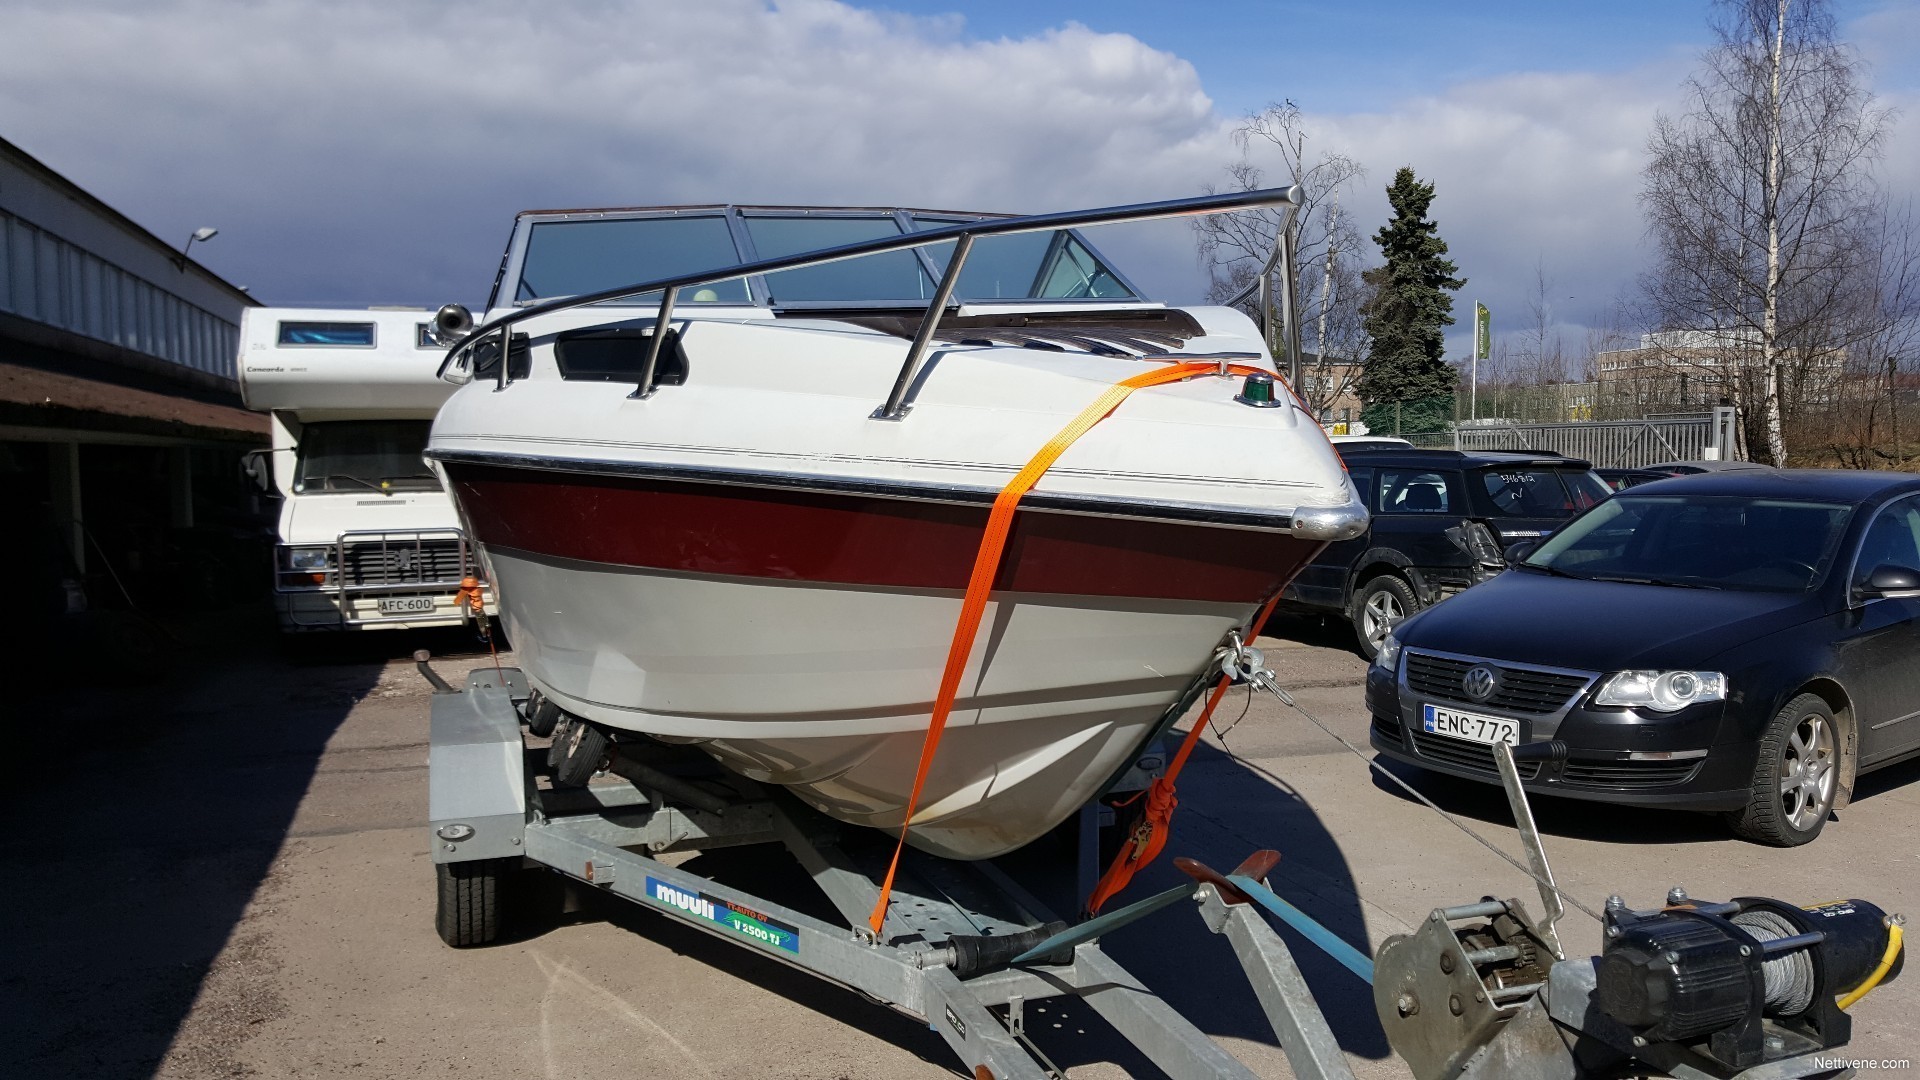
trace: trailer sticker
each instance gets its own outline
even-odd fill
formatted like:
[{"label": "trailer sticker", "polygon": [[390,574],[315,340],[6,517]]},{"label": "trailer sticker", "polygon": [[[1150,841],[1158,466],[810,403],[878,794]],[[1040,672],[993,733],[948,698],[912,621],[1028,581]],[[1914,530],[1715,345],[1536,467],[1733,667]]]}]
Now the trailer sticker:
[{"label": "trailer sticker", "polygon": [[796,955],[800,952],[798,930],[760,913],[707,894],[688,891],[649,875],[646,879],[646,896],[657,903],[687,915],[714,923],[760,943]]}]

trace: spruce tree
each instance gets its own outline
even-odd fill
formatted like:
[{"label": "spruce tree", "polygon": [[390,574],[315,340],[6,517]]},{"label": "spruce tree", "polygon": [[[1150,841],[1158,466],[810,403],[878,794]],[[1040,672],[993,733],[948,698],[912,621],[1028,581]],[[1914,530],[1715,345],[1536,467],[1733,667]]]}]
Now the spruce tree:
[{"label": "spruce tree", "polygon": [[1444,362],[1444,327],[1453,324],[1451,291],[1464,287],[1465,280],[1454,276],[1457,266],[1445,257],[1448,247],[1426,215],[1434,197],[1434,185],[1419,182],[1411,166],[1399,169],[1387,192],[1394,216],[1373,237],[1385,256],[1385,265],[1366,272],[1365,279],[1375,290],[1367,308],[1366,329],[1372,343],[1356,389],[1363,402],[1362,419],[1374,433],[1388,433],[1397,430],[1414,432],[1442,430],[1452,419],[1457,372]]}]

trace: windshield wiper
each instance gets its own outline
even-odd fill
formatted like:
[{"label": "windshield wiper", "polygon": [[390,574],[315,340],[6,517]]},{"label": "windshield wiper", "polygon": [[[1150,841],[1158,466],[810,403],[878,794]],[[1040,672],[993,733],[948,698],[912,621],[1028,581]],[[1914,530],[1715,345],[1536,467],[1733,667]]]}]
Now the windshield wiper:
[{"label": "windshield wiper", "polygon": [[421,479],[438,480],[437,476],[429,471],[409,474],[399,474],[389,475],[381,477],[381,481],[386,481],[416,479]]},{"label": "windshield wiper", "polygon": [[1665,587],[1722,591],[1721,586],[1701,582],[1685,581],[1647,577],[1618,576],[1594,577],[1592,580],[1649,585]]},{"label": "windshield wiper", "polygon": [[1578,580],[1595,580],[1585,575],[1576,574],[1547,564],[1535,564],[1527,562],[1522,562],[1514,565],[1518,568],[1537,571],[1556,576]]},{"label": "windshield wiper", "polygon": [[331,483],[335,481],[350,481],[368,489],[385,494],[385,490],[376,483],[365,478],[348,474],[326,474],[318,476],[303,477],[303,483],[315,480]]}]

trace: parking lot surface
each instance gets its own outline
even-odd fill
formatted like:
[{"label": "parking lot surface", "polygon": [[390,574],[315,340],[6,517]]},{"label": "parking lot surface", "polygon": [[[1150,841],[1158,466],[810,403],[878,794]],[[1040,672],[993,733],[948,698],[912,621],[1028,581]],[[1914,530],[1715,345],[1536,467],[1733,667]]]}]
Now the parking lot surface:
[{"label": "parking lot surface", "polygon": [[[605,1076],[880,1078],[953,1075],[944,1043],[913,1020],[652,913],[592,896],[558,925],[529,927],[491,948],[456,952],[436,938],[426,828],[428,687],[402,658],[417,642],[371,640],[279,653],[257,639],[140,692],[86,692],[35,716],[45,724],[8,776],[1,855],[0,1025],[9,1056],[0,1073],[32,1077]],[[1438,907],[1496,893],[1537,904],[1530,882],[1453,825],[1379,778],[1335,736],[1365,751],[1364,666],[1340,629],[1298,620],[1261,643],[1283,683],[1332,733],[1269,698],[1231,697],[1180,782],[1180,806],[1166,855],[1189,854],[1224,870],[1258,847],[1280,850],[1275,891],[1370,951]],[[1711,818],[1540,799],[1535,808],[1562,886],[1597,909],[1610,891],[1649,907],[1677,883],[1699,898],[1765,894],[1804,904],[1854,895],[1920,916],[1920,764],[1874,772],[1813,845],[1781,851],[1735,841]],[[1226,945],[1178,906],[1106,938],[1107,949],[1262,1076],[1291,1075]],[[1366,987],[1295,940],[1296,951],[1360,1077],[1406,1076],[1383,1043]],[[1090,1011],[1049,1005],[1028,1008],[1028,1028],[1071,1077],[1152,1075]],[[1920,977],[1911,973],[1856,1005],[1852,1058],[1920,1059]],[[1461,821],[1511,854],[1520,852],[1498,790],[1392,767]],[[776,897],[812,888],[783,853],[766,847],[697,857],[691,868]],[[1067,862],[1036,848],[1013,868],[1062,909],[1071,910]],[[1561,929],[1570,951],[1598,950],[1597,924],[1573,911]],[[1164,859],[1132,886],[1137,896],[1181,880]],[[438,663],[449,678],[488,660],[457,639],[466,655]]]}]

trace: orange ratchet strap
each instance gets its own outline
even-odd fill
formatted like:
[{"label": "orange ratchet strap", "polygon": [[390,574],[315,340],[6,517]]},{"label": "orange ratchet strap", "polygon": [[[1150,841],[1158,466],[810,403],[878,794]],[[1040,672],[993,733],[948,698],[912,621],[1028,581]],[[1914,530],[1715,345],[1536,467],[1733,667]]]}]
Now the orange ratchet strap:
[{"label": "orange ratchet strap", "polygon": [[[1116,409],[1134,390],[1175,382],[1202,375],[1223,373],[1219,363],[1186,362],[1155,369],[1113,384],[1048,442],[1000,492],[992,507],[971,574],[930,719],[896,848],[869,923],[874,935],[881,934],[891,892],[911,824],[970,655],[1019,501],[1070,446]],[[1244,365],[1227,365],[1226,372],[1243,375],[1267,370]]]},{"label": "orange ratchet strap", "polygon": [[[1224,673],[1216,683],[1201,714],[1191,727],[1164,774],[1153,779],[1144,794],[1145,803],[1131,839],[1116,855],[1088,898],[1085,909],[1088,914],[1097,914],[1103,904],[1125,888],[1136,872],[1152,862],[1162,850],[1169,834],[1173,811],[1177,806],[1175,782],[1232,680]],[[1251,624],[1244,640],[1249,645],[1258,637],[1280,596],[1277,591],[1265,604]]]}]

